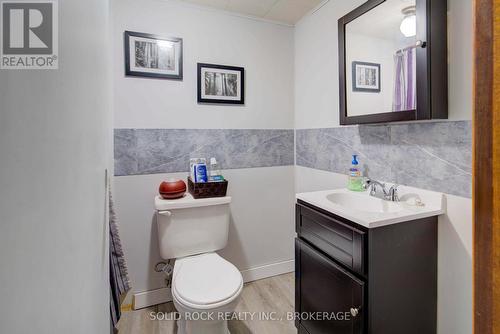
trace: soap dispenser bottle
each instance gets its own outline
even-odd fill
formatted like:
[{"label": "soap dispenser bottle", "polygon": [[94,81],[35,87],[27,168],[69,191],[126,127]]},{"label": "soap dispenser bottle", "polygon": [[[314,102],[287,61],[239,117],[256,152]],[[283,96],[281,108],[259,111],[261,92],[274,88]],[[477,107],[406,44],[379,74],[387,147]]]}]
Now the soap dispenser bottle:
[{"label": "soap dispenser bottle", "polygon": [[357,160],[357,155],[353,155],[352,158],[351,166],[349,170],[348,179],[348,183],[347,188],[352,191],[364,191],[362,174],[359,166],[359,162]]}]

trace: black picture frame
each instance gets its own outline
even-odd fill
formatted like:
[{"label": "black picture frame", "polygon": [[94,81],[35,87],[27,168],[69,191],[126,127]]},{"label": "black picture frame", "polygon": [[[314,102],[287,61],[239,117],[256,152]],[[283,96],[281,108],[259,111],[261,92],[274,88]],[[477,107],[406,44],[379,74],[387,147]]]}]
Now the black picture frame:
[{"label": "black picture frame", "polygon": [[[176,37],[166,37],[153,34],[129,31],[124,31],[124,42],[125,64],[125,76],[143,77],[163,79],[178,80],[183,80],[183,39]],[[130,48],[130,37],[137,37],[159,41],[157,40],[173,42],[179,44],[179,56],[176,60],[177,64],[178,72],[177,74],[171,74],[148,72],[135,70],[131,69]]]},{"label": "black picture frame", "polygon": [[[352,88],[353,92],[381,93],[381,65],[376,63],[357,61],[353,61],[352,64]],[[362,88],[357,86],[357,80],[356,76],[357,68],[358,64],[360,66],[375,67],[377,68],[378,78],[377,76],[378,88]]]},{"label": "black picture frame", "polygon": [[[243,105],[245,102],[245,69],[242,67],[222,65],[203,63],[197,63],[197,99],[198,103],[222,104]],[[240,84],[239,99],[231,99],[209,98],[203,97],[204,82],[202,79],[202,71],[207,68],[212,69],[216,69],[225,70],[239,72]]]},{"label": "black picture frame", "polygon": [[417,72],[416,74],[417,106],[416,110],[400,111],[389,111],[381,113],[355,116],[348,116],[347,109],[347,77],[349,68],[346,63],[346,25],[379,5],[388,0],[368,0],[338,20],[339,81],[339,115],[340,125],[365,124],[405,121],[436,119],[448,119],[448,92],[447,33],[447,1],[439,0],[416,0],[417,31],[416,40],[421,42],[416,49]]}]

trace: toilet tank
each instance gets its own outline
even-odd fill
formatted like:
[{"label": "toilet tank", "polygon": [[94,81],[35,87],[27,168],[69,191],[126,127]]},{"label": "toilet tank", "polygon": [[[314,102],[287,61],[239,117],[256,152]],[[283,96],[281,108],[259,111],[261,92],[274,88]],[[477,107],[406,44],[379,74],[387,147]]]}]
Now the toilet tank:
[{"label": "toilet tank", "polygon": [[200,199],[194,199],[190,194],[186,194],[183,198],[174,200],[165,200],[158,196],[155,199],[156,216],[157,222],[160,254],[163,259],[170,259],[183,257],[203,253],[210,252],[222,249],[227,245],[230,216],[230,212],[229,205],[231,201],[231,197],[223,197]]}]

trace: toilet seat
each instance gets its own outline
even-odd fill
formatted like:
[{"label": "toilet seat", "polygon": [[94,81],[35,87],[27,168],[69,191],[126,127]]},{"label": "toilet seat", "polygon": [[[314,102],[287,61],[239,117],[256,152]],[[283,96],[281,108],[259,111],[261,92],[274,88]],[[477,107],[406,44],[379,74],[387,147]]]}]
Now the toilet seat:
[{"label": "toilet seat", "polygon": [[215,253],[207,253],[203,254],[177,259],[174,268],[174,272],[172,286],[172,293],[175,299],[180,303],[188,307],[195,309],[210,309],[219,307],[228,304],[239,296],[243,286],[243,280],[240,271],[232,264]]}]

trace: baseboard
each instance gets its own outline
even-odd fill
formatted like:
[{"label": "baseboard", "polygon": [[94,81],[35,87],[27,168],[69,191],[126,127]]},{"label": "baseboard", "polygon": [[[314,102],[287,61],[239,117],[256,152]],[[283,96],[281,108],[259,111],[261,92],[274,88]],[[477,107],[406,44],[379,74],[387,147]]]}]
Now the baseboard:
[{"label": "baseboard", "polygon": [[144,308],[155,305],[161,304],[172,301],[171,288],[162,288],[160,289],[152,290],[141,292],[134,294],[133,303],[133,309],[136,310]]},{"label": "baseboard", "polygon": [[241,271],[242,276],[245,283],[274,276],[292,272],[295,270],[294,264],[294,260],[287,260],[289,261],[284,261],[257,267]]},{"label": "baseboard", "polygon": [[[245,283],[291,272],[294,272],[294,260],[289,260],[257,267],[241,271],[242,276]],[[136,310],[172,301],[172,297],[170,288],[163,288],[159,289],[136,293],[133,299],[133,309]]]}]

